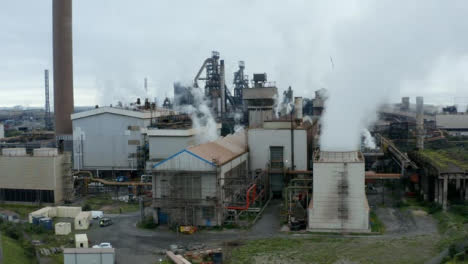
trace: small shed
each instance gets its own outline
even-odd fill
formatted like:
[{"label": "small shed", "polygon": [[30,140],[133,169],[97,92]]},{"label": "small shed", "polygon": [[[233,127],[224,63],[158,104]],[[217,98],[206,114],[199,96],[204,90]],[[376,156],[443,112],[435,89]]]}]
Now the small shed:
[{"label": "small shed", "polygon": [[55,225],[55,234],[58,235],[69,235],[67,234],[71,233],[71,223],[64,222],[60,222]]},{"label": "small shed", "polygon": [[89,244],[88,239],[86,234],[75,234],[75,240],[76,248],[89,248]]},{"label": "small shed", "polygon": [[85,230],[89,228],[90,223],[92,219],[92,213],[89,211],[83,211],[85,212],[80,212],[75,218],[74,220],[75,230]]}]

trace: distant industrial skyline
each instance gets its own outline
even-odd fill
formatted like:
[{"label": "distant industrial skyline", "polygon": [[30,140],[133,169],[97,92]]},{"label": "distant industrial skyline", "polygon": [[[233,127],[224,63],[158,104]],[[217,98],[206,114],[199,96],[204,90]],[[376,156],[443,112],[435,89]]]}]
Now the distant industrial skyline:
[{"label": "distant industrial skyline", "polygon": [[[270,80],[275,81],[282,91],[291,85],[296,96],[313,97],[314,90],[338,83],[328,81],[333,72],[331,57],[337,74],[353,74],[351,61],[375,68],[376,78],[365,85],[378,85],[392,79],[393,91],[382,96],[393,102],[398,102],[401,96],[410,96],[413,103],[418,95],[424,96],[427,104],[453,104],[468,97],[468,38],[464,32],[468,25],[465,15],[468,10],[468,3],[461,1],[442,2],[438,1],[340,1],[228,1],[140,1],[137,5],[124,0],[102,1],[79,0],[74,2],[73,29],[75,105],[115,104],[119,101],[130,101],[145,95],[143,87],[144,78],[148,77],[149,98],[172,96],[172,84],[177,81],[190,84],[202,62],[214,50],[219,51],[226,64],[227,81],[231,89],[232,75],[240,59],[245,61],[247,74],[266,71]],[[0,11],[1,44],[0,55],[0,107],[17,105],[43,107],[44,103],[43,69],[52,70],[52,1],[31,1],[22,2],[4,2]],[[370,74],[361,71],[356,78],[366,79]],[[212,13],[219,13],[218,20],[213,21]],[[381,64],[375,64],[377,55],[382,58]],[[352,69],[343,73],[340,68]]]}]

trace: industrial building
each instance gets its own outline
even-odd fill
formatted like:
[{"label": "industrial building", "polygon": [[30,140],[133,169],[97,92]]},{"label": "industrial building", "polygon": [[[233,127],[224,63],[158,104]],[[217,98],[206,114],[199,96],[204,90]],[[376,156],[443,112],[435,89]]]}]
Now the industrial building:
[{"label": "industrial building", "polygon": [[[200,141],[200,134],[204,133],[205,127],[194,127],[191,117],[184,114],[179,115],[163,116],[155,119],[153,124],[145,129],[142,130],[148,144],[149,151],[149,155],[146,168],[151,168],[156,163],[167,158],[180,151],[190,146],[195,145]],[[221,130],[221,124],[217,124],[217,134],[219,137]]]},{"label": "industrial building", "polygon": [[65,248],[63,252],[64,258],[64,264],[91,264],[89,263],[98,264],[115,264],[115,248],[80,248],[76,248]]},{"label": "industrial building", "polygon": [[278,90],[274,82],[268,82],[266,73],[261,74],[254,74],[254,79],[253,77],[254,85],[252,88],[245,88],[242,90],[244,103],[247,113],[248,117],[249,127],[261,127],[265,119],[266,120],[271,120],[275,116],[274,109],[278,95]]},{"label": "industrial building", "polygon": [[436,118],[436,126],[441,129],[446,130],[450,135],[457,136],[468,136],[468,114],[466,113],[457,113],[453,114],[437,114],[435,118]]},{"label": "industrial building", "polygon": [[223,223],[228,206],[233,202],[236,191],[229,186],[231,180],[247,180],[248,170],[248,155],[246,140],[246,132],[242,130],[235,134],[224,137],[211,142],[189,147],[154,165],[152,169],[153,179],[153,206],[157,212],[158,219],[160,224],[176,224],[202,226],[218,226]]},{"label": "industrial building", "polygon": [[144,110],[135,110],[112,107],[102,107],[70,115],[73,122],[73,146],[74,170],[85,170],[109,172],[110,171],[132,171],[144,169],[145,164],[144,139],[142,130],[151,125],[152,119],[163,115],[168,115],[172,112],[166,109]]},{"label": "industrial building", "polygon": [[309,204],[309,210],[308,229],[312,231],[338,231],[369,232],[369,207],[365,192],[365,179],[364,156],[359,152],[334,152],[320,151],[315,154],[313,168],[314,173],[313,182],[313,196]]},{"label": "industrial building", "polygon": [[38,203],[55,204],[60,203],[71,198],[73,191],[71,169],[71,159],[69,153],[59,153],[57,149],[45,148],[34,149],[32,155],[26,153],[26,148],[4,148],[0,156],[0,199],[5,202],[20,203]]}]

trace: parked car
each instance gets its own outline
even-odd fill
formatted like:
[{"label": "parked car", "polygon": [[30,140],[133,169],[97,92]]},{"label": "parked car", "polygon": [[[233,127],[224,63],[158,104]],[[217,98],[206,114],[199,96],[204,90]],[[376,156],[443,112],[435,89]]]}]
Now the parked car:
[{"label": "parked car", "polygon": [[107,242],[102,242],[104,243],[100,243],[99,245],[95,245],[91,248],[112,248],[112,247],[111,243]]},{"label": "parked car", "polygon": [[108,226],[113,224],[112,219],[111,219],[107,217],[104,217],[100,219],[99,223],[100,227],[103,227]]},{"label": "parked car", "polygon": [[103,218],[103,211],[91,211],[92,215],[92,218],[95,219],[99,219]]},{"label": "parked car", "polygon": [[126,176],[118,176],[116,179],[117,182],[125,182],[129,181],[129,178]]}]

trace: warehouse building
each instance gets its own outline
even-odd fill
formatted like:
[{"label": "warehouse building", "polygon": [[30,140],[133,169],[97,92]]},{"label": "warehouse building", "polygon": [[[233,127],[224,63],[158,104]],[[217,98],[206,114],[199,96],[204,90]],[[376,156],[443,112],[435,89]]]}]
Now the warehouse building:
[{"label": "warehouse building", "polygon": [[73,127],[73,139],[74,169],[109,172],[110,171],[134,171],[140,169],[144,169],[145,163],[144,136],[142,130],[151,125],[152,119],[160,116],[172,114],[167,109],[143,110],[134,110],[111,107],[102,107],[87,111],[76,113],[71,116]]},{"label": "warehouse building", "polygon": [[468,114],[464,113],[457,113],[455,114],[440,114],[436,115],[436,126],[441,129],[448,131],[449,134],[455,136],[468,136]]},{"label": "warehouse building", "polygon": [[20,203],[40,203],[55,204],[71,198],[72,193],[71,159],[69,154],[64,154],[58,153],[57,149],[51,148],[42,148],[34,149],[32,155],[27,154],[25,148],[11,148],[9,149],[3,149],[0,158],[0,200],[5,202]]},{"label": "warehouse building", "polygon": [[174,224],[204,226],[217,226],[223,223],[227,205],[231,202],[235,190],[229,189],[228,182],[233,179],[246,179],[248,174],[248,155],[246,141],[246,132],[242,130],[234,134],[222,137],[214,141],[186,148],[166,159],[154,165],[152,169],[153,179],[153,204],[160,224]]}]

